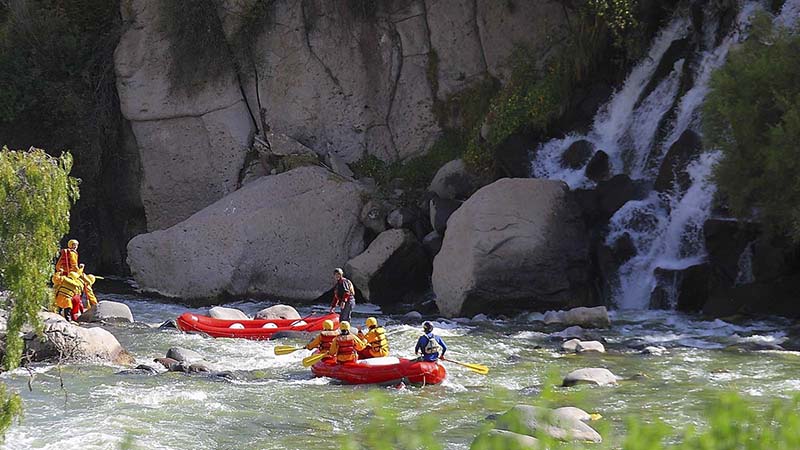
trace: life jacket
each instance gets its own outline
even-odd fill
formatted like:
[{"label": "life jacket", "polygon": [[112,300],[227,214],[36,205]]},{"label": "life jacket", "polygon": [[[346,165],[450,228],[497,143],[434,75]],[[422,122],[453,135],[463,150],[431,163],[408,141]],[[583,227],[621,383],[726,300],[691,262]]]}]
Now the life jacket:
[{"label": "life jacket", "polygon": [[335,338],[340,334],[335,331],[329,331],[325,330],[320,332],[320,340],[319,349],[321,353],[326,353],[330,350],[331,344]]},{"label": "life jacket", "polygon": [[366,336],[371,354],[374,356],[387,356],[389,352],[389,346],[384,327],[375,327],[370,329]]},{"label": "life jacket", "polygon": [[72,298],[76,295],[80,295],[83,290],[83,284],[79,279],[68,276],[61,276],[57,273],[53,278],[55,293],[55,303],[58,308],[72,308]]},{"label": "life jacket", "polygon": [[[345,302],[350,300],[354,298],[355,294],[354,286],[351,281],[343,277],[342,277],[334,288],[334,301],[338,303],[339,302]],[[341,284],[344,291],[341,297],[339,295],[339,284]]]},{"label": "life jacket", "polygon": [[428,341],[423,349],[423,353],[427,355],[436,354],[440,354],[441,348],[437,341],[436,336],[432,333],[429,335],[425,335]]},{"label": "life jacket", "polygon": [[68,248],[61,250],[59,258],[56,264],[56,271],[66,275],[73,271],[77,271],[79,263],[78,262],[78,252]]},{"label": "life jacket", "polygon": [[351,334],[340,335],[335,338],[338,346],[336,358],[338,363],[343,363],[357,360],[357,350],[355,344],[355,336]]}]

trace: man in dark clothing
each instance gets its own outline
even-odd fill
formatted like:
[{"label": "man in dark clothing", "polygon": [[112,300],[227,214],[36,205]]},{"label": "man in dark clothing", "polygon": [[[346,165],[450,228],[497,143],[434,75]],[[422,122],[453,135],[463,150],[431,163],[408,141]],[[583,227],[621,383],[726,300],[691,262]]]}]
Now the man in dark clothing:
[{"label": "man in dark clothing", "polygon": [[337,267],[334,271],[335,285],[333,291],[333,300],[330,309],[330,313],[333,313],[336,307],[341,307],[339,318],[340,323],[345,321],[350,322],[352,310],[355,304],[355,292],[352,282],[343,276],[343,270]]}]

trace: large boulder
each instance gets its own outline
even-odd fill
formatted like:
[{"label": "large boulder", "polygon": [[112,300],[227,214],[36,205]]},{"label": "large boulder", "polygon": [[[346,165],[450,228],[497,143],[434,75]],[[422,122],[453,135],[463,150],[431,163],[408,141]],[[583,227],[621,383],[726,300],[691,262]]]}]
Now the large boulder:
[{"label": "large boulder", "polygon": [[239,309],[217,306],[210,308],[208,315],[213,318],[217,319],[226,320],[248,320],[251,318],[246,314]]},{"label": "large boulder", "polygon": [[554,306],[571,307],[592,303],[595,295],[590,282],[590,264],[587,235],[579,210],[567,195],[568,189],[563,182],[534,179],[502,179],[479,190],[451,216],[441,250],[434,259],[433,286],[439,310],[446,316],[464,315],[469,316],[486,311],[495,313],[530,309],[545,310]]},{"label": "large boulder", "polygon": [[534,435],[541,433],[562,441],[585,441],[599,443],[603,441],[599,433],[587,424],[575,417],[574,412],[566,410],[562,411],[527,405],[517,405],[498,417],[495,427],[499,429],[511,430],[528,435]]},{"label": "large boulder", "polygon": [[387,214],[387,206],[385,203],[375,200],[371,200],[366,203],[362,209],[360,216],[361,223],[368,229],[377,234],[386,230]]},{"label": "large boulder", "polygon": [[609,179],[611,171],[610,159],[608,154],[602,150],[598,150],[591,158],[585,168],[585,176],[589,179],[598,182],[604,181]]},{"label": "large boulder", "polygon": [[263,309],[256,313],[254,319],[301,319],[301,317],[295,308],[291,306],[279,304],[280,305],[274,305]]},{"label": "large boulder", "polygon": [[393,229],[380,234],[369,246],[365,252],[348,261],[345,267],[345,273],[349,274],[350,278],[365,300],[377,304],[389,304],[399,302],[408,292],[421,292],[428,288],[431,270],[429,260],[422,246],[409,230]]},{"label": "large boulder", "polygon": [[110,321],[133,322],[133,316],[131,310],[127,305],[122,303],[104,300],[99,302],[93,307],[84,312],[78,319],[79,322],[101,322]]},{"label": "large boulder", "polygon": [[616,385],[620,379],[619,377],[615,375],[607,369],[603,368],[584,368],[571,371],[563,380],[562,385],[568,387],[580,384],[592,384],[600,386]]},{"label": "large boulder", "polygon": [[140,192],[148,230],[164,229],[181,221],[236,189],[240,170],[244,165],[250,140],[255,129],[238,81],[236,68],[228,53],[220,52],[218,77],[183,86],[175,86],[174,72],[184,70],[173,57],[168,27],[162,26],[162,4],[144,0],[133,0],[120,6],[123,21],[131,26],[125,27],[114,55],[114,65],[121,112],[130,125],[140,157],[142,178]]},{"label": "large boulder", "polygon": [[128,263],[135,279],[143,290],[158,292],[166,296],[190,299],[219,297],[226,294],[235,295],[257,294],[289,299],[304,300],[317,297],[330,288],[330,269],[362,252],[364,245],[364,229],[358,218],[364,201],[361,189],[357,183],[348,181],[320,167],[302,167],[279,175],[263,177],[197,213],[185,221],[169,229],[137,236],[128,243]]},{"label": "large boulder", "polygon": [[556,324],[568,326],[579,326],[583,328],[606,328],[610,327],[610,321],[607,310],[604,306],[599,306],[595,307],[579,307],[564,311],[548,311],[545,315],[543,321],[547,324]]},{"label": "large boulder", "polygon": [[479,182],[467,169],[466,165],[462,159],[456,159],[445,164],[438,170],[430,184],[428,190],[434,193],[438,196],[446,199],[465,200],[478,188]]},{"label": "large boulder", "polygon": [[24,335],[25,349],[26,354],[30,354],[33,361],[86,361],[99,360],[122,365],[131,365],[134,361],[134,357],[123,348],[113,334],[100,327],[86,328],[78,326],[66,321],[53,318],[44,321],[43,339],[39,338],[35,333],[31,332]]}]

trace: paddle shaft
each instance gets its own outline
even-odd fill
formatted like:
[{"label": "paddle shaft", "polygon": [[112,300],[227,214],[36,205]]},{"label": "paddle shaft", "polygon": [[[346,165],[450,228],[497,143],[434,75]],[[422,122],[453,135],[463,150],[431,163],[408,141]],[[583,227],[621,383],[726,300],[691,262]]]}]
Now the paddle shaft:
[{"label": "paddle shaft", "polygon": [[458,361],[441,357],[440,359],[444,361],[450,362],[467,368],[477,373],[484,375],[488,374],[489,370],[487,366],[476,364],[465,363]]}]

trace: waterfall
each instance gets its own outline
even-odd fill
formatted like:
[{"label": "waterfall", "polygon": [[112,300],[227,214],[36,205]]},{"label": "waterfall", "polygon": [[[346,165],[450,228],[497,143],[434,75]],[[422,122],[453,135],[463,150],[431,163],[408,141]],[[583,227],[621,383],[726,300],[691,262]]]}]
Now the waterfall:
[{"label": "waterfall", "polygon": [[[708,92],[711,73],[723,64],[731,47],[745,37],[744,33],[754,12],[760,8],[758,2],[748,1],[742,5],[731,32],[715,46],[715,39],[718,23],[706,14],[706,30],[692,30],[688,19],[676,17],[656,36],[647,56],[631,71],[622,86],[598,112],[594,119],[591,130],[585,135],[573,134],[546,142],[536,149],[531,165],[533,177],[564,180],[571,188],[592,188],[596,183],[584,176],[584,169],[563,168],[561,160],[565,150],[576,141],[585,140],[608,154],[612,174],[624,174],[652,186],[668,150],[689,129],[700,135],[700,108]],[[716,188],[711,179],[712,169],[721,156],[718,151],[705,151],[685,168],[691,183],[682,190],[677,185],[667,192],[653,191],[642,200],[629,201],[610,218],[605,244],[611,246],[623,235],[629,235],[637,254],[622,264],[610,283],[612,305],[622,309],[645,309],[649,307],[651,294],[658,282],[654,274],[657,268],[679,270],[704,262],[706,255],[702,229],[711,212],[711,204]],[[661,60],[675,41],[686,38],[692,31],[701,37],[692,57],[675,61],[670,72],[657,81],[657,85],[643,98],[655,74]],[[775,21],[792,25],[800,12],[800,0],[788,0]],[[691,73],[692,87],[682,89],[681,84],[686,73]],[[678,289],[665,289],[674,296]]]}]

